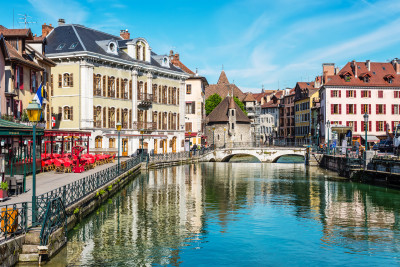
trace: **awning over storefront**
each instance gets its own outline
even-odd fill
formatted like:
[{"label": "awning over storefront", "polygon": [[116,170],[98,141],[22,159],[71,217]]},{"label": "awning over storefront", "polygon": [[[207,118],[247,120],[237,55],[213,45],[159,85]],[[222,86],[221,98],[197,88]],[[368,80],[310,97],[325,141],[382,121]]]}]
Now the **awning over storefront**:
[{"label": "awning over storefront", "polygon": [[353,127],[345,126],[340,126],[334,125],[336,126],[331,126],[331,131],[334,132],[338,133],[339,134],[345,134],[350,130],[351,132],[352,128]]},{"label": "awning over storefront", "polygon": [[[122,134],[119,136],[124,137],[135,137],[142,138],[142,137],[146,139],[150,138],[151,139],[166,139],[169,137],[166,135],[149,135],[143,134],[145,135],[137,134]],[[116,134],[107,134],[104,136],[109,137],[118,137],[118,136],[117,132]]]},{"label": "awning over storefront", "polygon": [[79,136],[77,137],[84,136],[91,136],[91,132],[77,131],[59,130],[45,130],[44,135],[45,137],[54,136],[58,137],[75,136]]},{"label": "awning over storefront", "polygon": [[[380,139],[377,137],[372,135],[367,135],[367,141],[370,142],[376,142],[378,141],[379,143]],[[361,136],[362,140],[365,140],[365,136]]]},{"label": "awning over storefront", "polygon": [[[29,126],[0,119],[0,136],[32,136],[32,130],[33,130],[32,126]],[[41,128],[36,128],[36,135],[40,136],[44,134],[44,130]]]}]

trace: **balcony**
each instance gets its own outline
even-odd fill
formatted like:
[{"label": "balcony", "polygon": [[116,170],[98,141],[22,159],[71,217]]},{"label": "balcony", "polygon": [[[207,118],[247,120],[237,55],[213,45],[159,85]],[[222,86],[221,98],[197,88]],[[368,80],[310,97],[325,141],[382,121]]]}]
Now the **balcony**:
[{"label": "balcony", "polygon": [[134,122],[133,125],[133,129],[135,130],[142,131],[151,131],[156,130],[157,127],[156,122],[144,122],[138,121],[140,122]]},{"label": "balcony", "polygon": [[149,108],[152,104],[153,100],[153,96],[152,94],[144,93],[138,93],[138,105],[141,107]]},{"label": "balcony", "polygon": [[94,127],[97,128],[101,128],[102,124],[102,121],[101,120],[98,120],[94,121]]}]

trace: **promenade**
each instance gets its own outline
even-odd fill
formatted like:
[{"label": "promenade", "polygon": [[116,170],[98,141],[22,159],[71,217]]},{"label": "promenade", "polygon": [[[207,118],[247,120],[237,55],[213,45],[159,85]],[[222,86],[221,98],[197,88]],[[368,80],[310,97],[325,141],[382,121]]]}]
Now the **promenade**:
[{"label": "promenade", "polygon": [[[93,169],[80,173],[58,173],[54,171],[40,173],[36,174],[36,194],[37,196],[68,184],[89,175],[100,171],[117,164],[116,162],[114,163],[109,163],[97,166]],[[0,201],[0,205],[5,205],[23,202],[30,202],[32,199],[32,175],[26,177],[26,192],[18,195],[14,195],[10,196],[8,200],[1,202]],[[127,158],[123,159],[121,157],[121,162],[127,160]]]}]

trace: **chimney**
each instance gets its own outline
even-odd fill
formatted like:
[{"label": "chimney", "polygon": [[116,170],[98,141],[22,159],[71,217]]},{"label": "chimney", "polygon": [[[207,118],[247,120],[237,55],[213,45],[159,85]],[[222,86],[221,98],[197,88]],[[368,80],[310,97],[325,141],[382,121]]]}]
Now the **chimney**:
[{"label": "chimney", "polygon": [[180,61],[179,60],[179,55],[177,52],[174,56],[174,60]]},{"label": "chimney", "polygon": [[323,75],[326,71],[327,74],[325,75],[329,76],[333,76],[335,73],[335,64],[333,63],[323,63],[322,65],[323,69],[322,71]]},{"label": "chimney", "polygon": [[359,77],[358,76],[357,73],[358,73],[357,69],[357,65],[355,60],[353,60],[352,63],[352,67],[355,78]]},{"label": "chimney", "polygon": [[42,37],[45,37],[54,29],[51,24],[47,25],[46,24],[45,22],[42,26]]},{"label": "chimney", "polygon": [[61,18],[58,20],[58,26],[64,25],[65,24],[65,20]]},{"label": "chimney", "polygon": [[366,60],[366,66],[369,72],[371,70],[370,67],[370,60]]},{"label": "chimney", "polygon": [[128,30],[128,29],[124,30],[121,30],[120,33],[120,37],[125,40],[131,39],[130,38],[130,34]]}]

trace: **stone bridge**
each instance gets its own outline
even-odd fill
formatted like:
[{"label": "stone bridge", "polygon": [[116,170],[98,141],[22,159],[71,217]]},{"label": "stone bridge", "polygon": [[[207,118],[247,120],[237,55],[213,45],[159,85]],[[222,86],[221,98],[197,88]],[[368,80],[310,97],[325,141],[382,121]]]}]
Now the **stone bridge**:
[{"label": "stone bridge", "polygon": [[294,156],[292,155],[301,156],[306,158],[306,148],[292,147],[266,147],[262,148],[220,148],[209,152],[199,157],[199,161],[205,161],[228,162],[234,155],[250,155],[255,157],[262,162],[277,162],[278,159],[283,156]]}]

